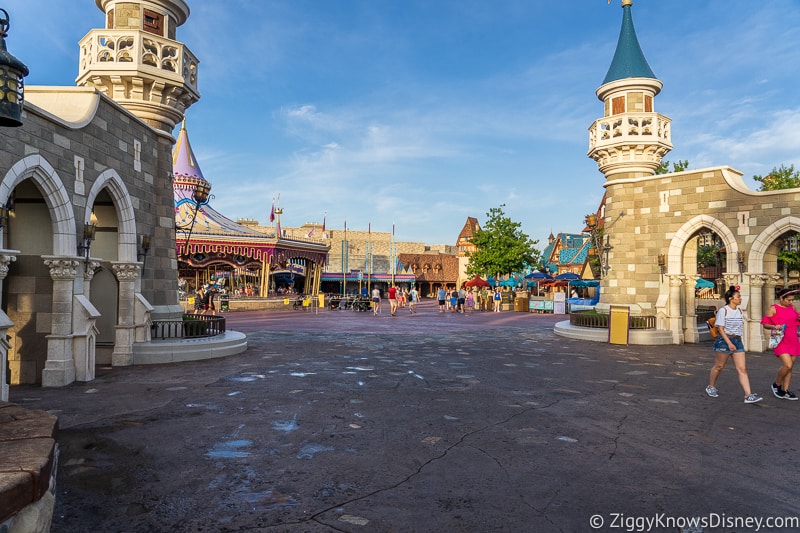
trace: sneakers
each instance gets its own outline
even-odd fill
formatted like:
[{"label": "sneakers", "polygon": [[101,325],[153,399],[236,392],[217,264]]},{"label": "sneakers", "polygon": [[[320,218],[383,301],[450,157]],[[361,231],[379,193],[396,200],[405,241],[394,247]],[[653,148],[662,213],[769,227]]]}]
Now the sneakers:
[{"label": "sneakers", "polygon": [[781,387],[776,384],[776,383],[771,384],[771,389],[775,397],[781,399],[785,398],[786,394]]},{"label": "sneakers", "polygon": [[782,398],[787,400],[796,401],[800,399],[800,398],[790,391],[785,391],[783,396],[782,397]]},{"label": "sneakers", "polygon": [[716,388],[709,385],[708,385],[705,390],[709,397],[715,398],[718,397],[718,392]]},{"label": "sneakers", "polygon": [[747,404],[756,403],[760,401],[764,399],[756,393],[751,393],[751,394],[745,397],[743,402]]}]

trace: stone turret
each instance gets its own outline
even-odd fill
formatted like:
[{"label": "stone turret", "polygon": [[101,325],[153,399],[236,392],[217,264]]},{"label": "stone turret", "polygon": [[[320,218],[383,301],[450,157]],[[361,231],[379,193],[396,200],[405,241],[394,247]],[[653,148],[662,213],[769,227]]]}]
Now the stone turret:
[{"label": "stone turret", "polygon": [[632,0],[622,0],[623,21],[615,54],[605,79],[596,92],[597,96],[604,104],[604,116],[594,122],[590,128],[588,156],[597,161],[599,169],[609,181],[653,175],[660,164],[663,156],[672,149],[669,118],[655,112],[654,102],[662,87],[662,82],[655,77],[644,56],[635,33],[631,12]]},{"label": "stone turret", "polygon": [[76,83],[80,86],[91,86],[102,92],[155,128],[171,133],[174,128],[182,119],[186,109],[199,99],[197,84],[198,60],[186,46],[175,40],[177,28],[185,22],[189,15],[189,8],[185,0],[95,0],[97,5],[106,14],[106,28],[90,31],[80,42],[80,56],[79,73]]},{"label": "stone turret", "polygon": [[596,91],[597,96],[604,104],[604,117],[595,121],[590,128],[589,150],[588,156],[597,161],[599,170],[605,175],[604,219],[599,222],[605,236],[602,250],[597,250],[603,266],[600,308],[609,305],[628,305],[633,313],[652,314],[655,310],[652,299],[660,283],[650,279],[650,269],[656,270],[655,262],[646,269],[637,265],[641,256],[656,257],[661,250],[657,249],[653,238],[637,219],[644,211],[636,209],[637,200],[641,200],[640,182],[653,177],[664,155],[671,150],[670,119],[655,112],[654,102],[662,87],[645,58],[635,33],[631,11],[632,0],[622,0],[623,18],[616,51],[603,83]]}]

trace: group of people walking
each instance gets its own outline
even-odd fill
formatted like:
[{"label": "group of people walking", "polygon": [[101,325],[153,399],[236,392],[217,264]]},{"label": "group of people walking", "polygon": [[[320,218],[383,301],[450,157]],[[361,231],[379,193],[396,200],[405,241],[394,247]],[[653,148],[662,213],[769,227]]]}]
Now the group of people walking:
[{"label": "group of people walking", "polygon": [[499,288],[492,291],[485,290],[476,292],[468,290],[463,286],[458,290],[453,289],[449,291],[443,287],[440,287],[437,292],[437,297],[440,313],[450,312],[467,314],[472,312],[476,308],[483,310],[489,310],[490,306],[493,312],[500,312],[502,301],[502,294]]},{"label": "group of people walking", "polygon": [[[462,286],[459,290],[448,290],[443,287],[439,287],[436,294],[440,313],[450,312],[454,313],[469,314],[475,309],[488,310],[495,312],[500,312],[503,297],[499,288],[491,291],[471,291]],[[408,308],[410,314],[416,314],[420,296],[416,288],[400,290],[391,285],[387,292],[387,298],[389,302],[391,316],[396,316],[399,308]],[[382,292],[377,286],[373,286],[369,296],[372,303],[373,316],[380,315],[382,310]]]},{"label": "group of people walking", "polygon": [[[390,316],[396,316],[399,308],[408,308],[411,315],[417,314],[417,305],[419,301],[419,292],[414,287],[410,290],[398,290],[396,287],[392,286],[388,289],[387,294],[390,306]],[[381,314],[381,290],[375,285],[371,292],[371,298],[374,317]]]},{"label": "group of people walking", "polygon": [[[744,319],[740,308],[741,298],[739,287],[731,286],[724,295],[726,305],[717,311],[715,325],[719,333],[714,343],[715,363],[710,372],[709,383],[705,390],[709,396],[715,398],[719,396],[716,386],[717,379],[729,360],[733,359],[740,385],[744,393],[744,403],[754,403],[764,400],[760,395],[752,391],[746,367],[745,352],[742,337],[744,326]],[[796,357],[800,356],[800,341],[797,330],[800,325],[800,316],[793,304],[797,290],[783,289],[778,294],[778,302],[772,305],[762,319],[761,324],[775,339],[774,352],[780,363],[776,378],[771,387],[772,393],[776,398],[794,401],[799,397],[790,391],[793,365]]]}]

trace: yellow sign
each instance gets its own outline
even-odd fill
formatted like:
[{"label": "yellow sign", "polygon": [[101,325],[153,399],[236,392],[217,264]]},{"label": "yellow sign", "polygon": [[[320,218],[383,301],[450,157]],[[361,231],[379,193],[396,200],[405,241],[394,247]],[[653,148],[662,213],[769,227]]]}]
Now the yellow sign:
[{"label": "yellow sign", "polygon": [[284,299],[284,304],[287,305],[289,304],[290,300],[287,298]]},{"label": "yellow sign", "polygon": [[614,344],[623,344],[627,345],[629,341],[629,317],[630,311],[628,307],[624,306],[611,306],[609,320],[609,343]]},{"label": "yellow sign", "polygon": [[324,301],[325,297],[325,295],[321,293],[321,294],[318,295],[318,307],[321,309],[325,307]]}]

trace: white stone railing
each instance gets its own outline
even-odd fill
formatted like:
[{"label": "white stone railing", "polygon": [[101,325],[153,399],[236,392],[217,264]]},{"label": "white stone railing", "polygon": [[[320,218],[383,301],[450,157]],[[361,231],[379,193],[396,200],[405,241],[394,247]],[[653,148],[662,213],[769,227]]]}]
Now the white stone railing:
[{"label": "white stone railing", "polygon": [[589,144],[590,150],[598,146],[625,143],[652,143],[659,142],[671,145],[671,119],[658,113],[623,113],[596,120],[589,129]]},{"label": "white stone railing", "polygon": [[96,29],[89,32],[79,43],[80,49],[79,80],[90,70],[117,71],[122,72],[144,67],[156,68],[166,77],[180,77],[187,86],[197,92],[198,60],[186,46],[178,42],[151,34],[125,30]]}]

